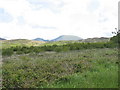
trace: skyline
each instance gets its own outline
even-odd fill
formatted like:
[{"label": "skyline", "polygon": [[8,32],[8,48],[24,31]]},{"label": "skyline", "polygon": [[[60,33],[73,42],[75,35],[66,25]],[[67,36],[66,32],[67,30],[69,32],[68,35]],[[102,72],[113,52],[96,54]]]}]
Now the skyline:
[{"label": "skyline", "polygon": [[20,38],[29,39],[40,38],[49,39],[47,40],[53,39],[61,35],[73,35],[78,36],[85,39],[85,38],[100,37],[109,37],[113,36],[112,33],[116,29],[114,28],[118,28],[118,2],[119,0],[69,0],[0,0],[0,36],[1,38],[12,39],[16,39]]}]

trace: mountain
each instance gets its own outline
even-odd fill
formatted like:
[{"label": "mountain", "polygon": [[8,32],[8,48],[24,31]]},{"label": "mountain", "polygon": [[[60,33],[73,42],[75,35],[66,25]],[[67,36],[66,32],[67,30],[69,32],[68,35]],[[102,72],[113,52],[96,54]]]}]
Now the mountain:
[{"label": "mountain", "polygon": [[62,35],[54,39],[50,40],[46,40],[42,38],[37,38],[32,40],[37,41],[47,41],[45,42],[50,41],[64,41],[77,40],[81,40],[83,39],[77,36],[71,35]]},{"label": "mountain", "polygon": [[83,39],[77,36],[71,35],[62,35],[50,41],[64,41],[77,40],[81,40]]},{"label": "mountain", "polygon": [[1,38],[0,39],[1,40],[5,40],[7,39]]},{"label": "mountain", "polygon": [[37,38],[32,40],[37,41],[48,41],[50,40],[46,40],[42,38]]}]

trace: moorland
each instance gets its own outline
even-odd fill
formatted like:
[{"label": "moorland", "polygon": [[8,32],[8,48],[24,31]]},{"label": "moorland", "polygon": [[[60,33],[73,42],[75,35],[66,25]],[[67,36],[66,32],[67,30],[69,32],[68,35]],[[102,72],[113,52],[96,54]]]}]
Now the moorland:
[{"label": "moorland", "polygon": [[118,46],[119,42],[117,36],[115,36],[106,41],[97,41],[93,42],[69,41],[64,41],[48,42],[44,42],[25,40],[6,40],[2,41],[2,49],[1,47],[2,53],[2,87],[5,88],[118,88],[118,67],[119,63],[118,58]]}]

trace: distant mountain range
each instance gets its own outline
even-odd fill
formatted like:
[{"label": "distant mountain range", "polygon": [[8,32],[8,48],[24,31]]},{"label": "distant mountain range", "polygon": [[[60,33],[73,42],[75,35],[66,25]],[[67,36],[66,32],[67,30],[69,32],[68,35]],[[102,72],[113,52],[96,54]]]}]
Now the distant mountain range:
[{"label": "distant mountain range", "polygon": [[42,38],[37,38],[32,40],[39,41],[64,41],[77,40],[81,40],[83,39],[77,36],[71,35],[62,35],[54,39],[50,40],[46,40]]},{"label": "distant mountain range", "polygon": [[37,41],[48,41],[50,40],[46,40],[42,38],[37,38],[32,40]]},{"label": "distant mountain range", "polygon": [[[46,42],[59,41],[72,41],[85,42],[104,42],[109,41],[110,38],[104,37],[97,37],[91,38],[83,39],[80,37],[72,35],[62,35],[54,39],[50,40],[46,40],[42,38],[36,38],[32,40],[35,41],[39,41]],[[19,41],[22,39],[12,39],[15,41]],[[2,38],[0,38],[0,40],[5,40],[5,41],[8,39]],[[24,38],[23,40],[25,41]],[[9,41],[10,41],[10,40],[9,39]]]}]

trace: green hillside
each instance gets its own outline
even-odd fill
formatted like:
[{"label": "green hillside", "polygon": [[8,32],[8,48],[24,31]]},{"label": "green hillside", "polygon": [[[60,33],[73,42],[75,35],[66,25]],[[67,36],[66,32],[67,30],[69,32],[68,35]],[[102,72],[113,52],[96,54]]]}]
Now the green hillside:
[{"label": "green hillside", "polygon": [[24,39],[15,39],[13,40],[7,40],[1,41],[2,45],[2,48],[5,48],[19,46],[38,46],[45,43],[46,42],[40,41],[35,41]]}]

